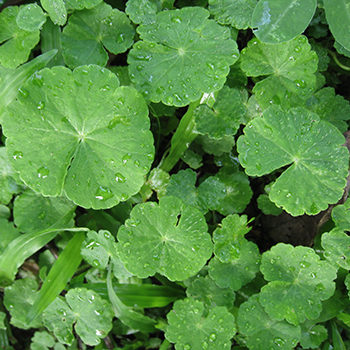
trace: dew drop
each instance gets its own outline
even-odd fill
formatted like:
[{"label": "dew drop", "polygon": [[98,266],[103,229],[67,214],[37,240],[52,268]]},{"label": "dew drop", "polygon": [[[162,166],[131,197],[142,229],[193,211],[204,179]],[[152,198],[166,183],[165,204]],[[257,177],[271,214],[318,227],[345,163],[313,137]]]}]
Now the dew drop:
[{"label": "dew drop", "polygon": [[123,165],[126,165],[128,161],[129,160],[130,160],[132,156],[130,155],[132,154],[128,153],[126,154],[122,157],[122,161]]},{"label": "dew drop", "polygon": [[37,171],[37,173],[38,177],[43,179],[47,177],[48,177],[49,173],[49,169],[47,167],[43,166],[44,167],[40,167]]},{"label": "dew drop", "polygon": [[22,159],[23,155],[24,154],[20,151],[15,151],[13,154],[13,159],[18,160],[18,159]]},{"label": "dew drop", "polygon": [[92,265],[96,267],[100,267],[100,262],[96,259],[95,258],[92,262]]},{"label": "dew drop", "polygon": [[125,183],[126,179],[121,173],[116,173],[115,176],[115,180],[119,183]]},{"label": "dew drop", "polygon": [[105,201],[113,197],[114,195],[110,189],[102,186],[100,186],[97,190],[95,196],[96,199],[100,201]]},{"label": "dew drop", "polygon": [[277,337],[274,339],[274,343],[278,346],[282,346],[286,343],[285,342],[282,338]]},{"label": "dew drop", "polygon": [[18,91],[20,95],[24,98],[27,98],[29,96],[29,92],[21,88],[19,88]]},{"label": "dew drop", "polygon": [[140,165],[140,161],[139,160],[135,160],[134,162],[134,166],[137,167],[141,166]]},{"label": "dew drop", "polygon": [[45,103],[43,101],[39,101],[37,107],[37,109],[41,110],[45,108]]},{"label": "dew drop", "polygon": [[213,333],[209,335],[209,340],[210,342],[214,342],[217,338],[216,334],[214,333]]},{"label": "dew drop", "polygon": [[171,20],[173,23],[182,23],[182,18],[178,16],[174,16],[176,17],[172,17]]},{"label": "dew drop", "polygon": [[208,349],[209,346],[207,342],[204,341],[201,345],[202,345],[202,349],[204,350]]},{"label": "dew drop", "polygon": [[100,89],[100,91],[107,91],[111,90],[111,87],[110,86],[106,84],[107,85],[102,86]]}]

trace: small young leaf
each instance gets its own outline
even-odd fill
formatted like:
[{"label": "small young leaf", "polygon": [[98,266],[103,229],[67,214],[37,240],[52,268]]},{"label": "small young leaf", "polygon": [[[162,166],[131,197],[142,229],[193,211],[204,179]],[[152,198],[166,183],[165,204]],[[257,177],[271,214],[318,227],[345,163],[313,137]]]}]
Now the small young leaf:
[{"label": "small young leaf", "polygon": [[302,33],[306,29],[314,15],[317,4],[317,0],[265,0],[259,2],[255,8],[252,17],[252,25],[254,33],[262,42],[274,44],[291,40]]},{"label": "small young leaf", "polygon": [[89,231],[85,240],[82,245],[81,253],[84,259],[91,265],[99,269],[106,269],[110,256],[117,255],[117,250],[115,240],[113,236],[109,232],[105,230],[100,230],[98,233],[94,231]]},{"label": "small young leaf", "polygon": [[307,41],[306,36],[300,36],[285,43],[275,44],[269,44],[263,43],[256,39],[251,40],[241,53],[241,68],[249,76],[269,76],[266,78],[256,83],[253,89],[256,100],[261,106],[264,109],[273,104],[280,104],[287,107],[300,106],[304,101],[310,97],[316,86],[316,78],[315,73],[317,69],[318,63],[317,55],[314,51],[310,51],[311,47]]},{"label": "small young leaf", "polygon": [[8,6],[0,14],[0,45],[0,63],[5,67],[10,68],[14,68],[27,61],[31,51],[40,40],[39,29],[31,32],[20,29],[16,21],[20,8],[16,6]]},{"label": "small young leaf", "polygon": [[300,340],[301,336],[300,326],[295,326],[285,321],[279,321],[269,316],[259,302],[259,295],[253,295],[245,302],[241,304],[238,313],[237,323],[240,331],[246,338],[246,343],[250,350],[260,350],[264,349],[279,350],[290,350],[294,348]]},{"label": "small young leaf", "polygon": [[349,101],[345,100],[341,95],[336,95],[334,88],[327,87],[318,91],[306,101],[306,107],[312,111],[316,113],[324,120],[328,121],[334,125],[343,133],[349,128],[347,122],[350,118],[350,108]]},{"label": "small young leaf", "polygon": [[220,139],[225,136],[235,135],[240,125],[245,120],[243,120],[246,110],[238,90],[229,88],[228,86],[224,86],[218,93],[214,104],[211,109],[206,105],[201,105],[194,111],[195,125],[197,132],[203,135],[208,134],[209,138],[216,139]]},{"label": "small young leaf", "polygon": [[31,339],[32,341],[31,346],[31,350],[48,350],[48,349],[53,347],[55,343],[55,339],[52,335],[45,331],[36,331]]},{"label": "small young leaf", "polygon": [[238,58],[238,51],[236,42],[230,38],[230,32],[228,28],[222,27],[212,20],[208,20],[209,12],[203,8],[197,7],[187,7],[177,10],[163,11],[157,14],[155,23],[142,24],[137,28],[142,40],[136,43],[130,52],[128,58],[130,76],[137,89],[142,92],[145,97],[153,102],[162,102],[167,105],[184,106],[199,99],[204,92],[208,93],[221,89],[229,72],[229,68]]},{"label": "small young leaf", "polygon": [[[154,23],[156,19],[156,14],[158,11],[157,3],[160,4],[160,0],[128,0],[126,4],[125,12],[135,24],[139,24],[144,23],[142,24]],[[139,10],[142,9],[142,11]]]},{"label": "small young leaf", "polygon": [[148,172],[153,159],[154,146],[149,126],[148,110],[146,103],[136,90],[130,87],[118,87],[119,82],[114,74],[103,68],[92,65],[79,67],[72,72],[64,67],[55,67],[43,70],[31,77],[21,89],[27,93],[20,97],[9,106],[2,124],[4,133],[7,137],[7,149],[15,170],[20,172],[20,176],[28,186],[46,196],[58,196],[64,190],[68,198],[80,206],[97,209],[108,208],[126,200],[139,191],[144,182],[144,175]]},{"label": "small young leaf", "polygon": [[165,336],[169,341],[176,344],[175,349],[208,350],[220,350],[228,348],[231,346],[230,340],[236,332],[234,317],[225,307],[216,307],[211,309],[207,317],[203,317],[204,309],[204,304],[191,298],[175,301],[172,311],[168,313],[167,317],[169,324],[166,331]]},{"label": "small young leaf", "polygon": [[38,317],[30,322],[27,322],[26,317],[28,311],[31,307],[36,297],[37,293],[38,285],[36,281],[28,278],[24,278],[15,281],[12,285],[5,288],[4,293],[4,304],[7,309],[11,315],[11,322],[14,326],[22,329],[37,328],[42,327],[41,317]]},{"label": "small young leaf", "polygon": [[302,349],[307,349],[311,348],[314,349],[319,347],[323,341],[327,339],[328,337],[328,333],[326,328],[322,325],[317,325],[310,321],[306,321],[306,322],[300,325],[301,329],[301,336],[300,345],[304,348]]},{"label": "small young leaf", "polygon": [[246,29],[251,26],[251,19],[254,9],[257,4],[257,0],[237,0],[233,1],[229,0],[209,0],[209,12],[213,15],[218,23],[226,25],[230,25],[238,29]]},{"label": "small young leaf", "polygon": [[130,214],[130,219],[126,220],[125,225],[121,226],[118,232],[118,252],[121,260],[129,271],[141,278],[152,276],[157,272],[165,276],[172,281],[186,279],[199,271],[210,257],[212,253],[212,244],[204,217],[199,210],[193,207],[184,205],[181,200],[173,196],[167,196],[160,199],[159,204],[151,202],[139,204],[134,207]]},{"label": "small young leaf", "polygon": [[349,235],[344,232],[342,228],[335,227],[332,231],[323,233],[321,237],[321,243],[324,250],[324,255],[327,259],[331,263],[338,267],[339,266],[347,270],[350,270],[350,239]]},{"label": "small young leaf", "polygon": [[100,296],[95,292],[84,288],[76,288],[68,291],[65,297],[66,301],[61,297],[56,298],[43,313],[43,318],[45,326],[54,333],[58,340],[65,344],[71,345],[73,340],[72,327],[73,323],[75,323],[74,327],[76,332],[85,344],[93,346],[99,344],[101,339],[105,337],[112,328],[112,312],[110,304],[106,301],[102,300]]},{"label": "small young leaf", "polygon": [[67,17],[67,11],[65,7],[64,0],[41,0],[41,4],[44,9],[48,12],[53,23],[62,26],[66,23]]},{"label": "small young leaf", "polygon": [[341,228],[345,231],[347,231],[350,225],[350,198],[348,198],[344,204],[335,206],[332,211],[332,219],[334,222],[337,228]]},{"label": "small young leaf", "polygon": [[320,120],[317,115],[303,108],[296,108],[286,111],[276,106],[272,106],[263,112],[263,118],[255,118],[244,129],[245,135],[239,138],[237,146],[241,163],[248,175],[259,176],[269,173],[284,166],[289,165],[288,169],[276,180],[269,194],[270,199],[279,207],[283,207],[287,212],[294,216],[305,214],[314,215],[321,211],[326,209],[329,203],[335,203],[342,197],[348,173],[348,165],[349,151],[344,147],[340,147],[344,142],[344,136],[330,123]]},{"label": "small young leaf", "polygon": [[320,258],[313,249],[301,246],[294,247],[288,244],[279,243],[262,255],[261,270],[266,280],[270,282],[266,286],[262,287],[259,298],[260,303],[264,306],[266,312],[273,318],[277,320],[281,320],[285,319],[289,322],[295,325],[302,323],[307,319],[315,319],[319,316],[322,309],[321,301],[329,298],[334,293],[335,285],[333,281],[336,277],[337,270],[325,261],[321,261]]},{"label": "small young leaf", "polygon": [[31,32],[41,29],[41,28],[46,21],[46,16],[42,10],[41,7],[35,3],[33,4],[28,4],[21,8],[17,16],[16,20],[19,27],[23,30]]},{"label": "small young leaf", "polygon": [[255,276],[259,269],[260,256],[258,248],[253,242],[247,241],[243,236],[251,230],[247,226],[247,217],[244,215],[240,217],[236,214],[225,217],[222,222],[222,228],[217,228],[214,232],[214,249],[215,257],[209,262],[209,275],[221,288],[225,288],[229,287],[233,290],[238,290],[244,285],[251,281]]},{"label": "small young leaf", "polygon": [[133,39],[135,31],[125,13],[118,10],[105,3],[102,3],[97,6],[92,8],[74,12],[69,19],[68,24],[64,29],[61,38],[61,43],[66,64],[72,69],[85,64],[96,64],[102,66],[106,65],[108,58],[107,50],[115,54],[125,52],[133,43]]}]

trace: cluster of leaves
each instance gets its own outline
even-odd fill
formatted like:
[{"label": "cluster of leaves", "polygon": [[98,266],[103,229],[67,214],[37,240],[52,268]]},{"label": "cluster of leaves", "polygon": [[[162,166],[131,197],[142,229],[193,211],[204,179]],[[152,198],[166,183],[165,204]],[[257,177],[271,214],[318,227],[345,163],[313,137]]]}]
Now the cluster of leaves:
[{"label": "cluster of leaves", "polygon": [[[199,0],[191,2],[168,0],[41,0],[39,4],[24,0],[11,7],[12,1],[0,0],[0,118],[2,137],[0,151],[0,346],[4,349],[169,349],[186,350],[345,349],[350,347],[350,202],[348,198],[349,148],[344,146],[350,113],[346,81],[350,70],[349,1],[327,0]],[[282,228],[272,244],[263,222],[285,217],[322,218],[326,225],[312,235],[309,246],[288,243]]]}]

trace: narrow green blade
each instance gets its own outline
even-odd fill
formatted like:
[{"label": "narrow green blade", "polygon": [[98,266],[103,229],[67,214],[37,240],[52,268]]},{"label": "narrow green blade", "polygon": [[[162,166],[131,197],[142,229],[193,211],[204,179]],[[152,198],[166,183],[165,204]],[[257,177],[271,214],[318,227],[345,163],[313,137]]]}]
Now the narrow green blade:
[{"label": "narrow green blade", "polygon": [[51,269],[43,285],[27,315],[28,323],[37,317],[62,291],[80,264],[82,259],[80,252],[81,248],[81,244],[85,238],[85,232],[77,232],[64,249]]}]

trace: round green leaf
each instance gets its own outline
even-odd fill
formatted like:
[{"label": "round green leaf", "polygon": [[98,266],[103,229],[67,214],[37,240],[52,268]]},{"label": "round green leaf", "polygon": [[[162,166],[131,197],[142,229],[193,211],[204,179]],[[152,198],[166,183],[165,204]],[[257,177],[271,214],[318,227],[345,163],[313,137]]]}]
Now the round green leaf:
[{"label": "round green leaf", "polygon": [[81,253],[83,257],[88,263],[94,267],[102,270],[106,269],[110,256],[116,255],[117,248],[114,237],[106,230],[100,230],[98,233],[94,231],[89,231],[85,240],[82,245]]},{"label": "round green leaf", "polygon": [[[327,259],[329,261],[333,264],[338,267],[339,266],[347,270],[350,270],[350,239],[349,235],[344,232],[342,228],[336,228],[328,232],[322,233],[321,242],[322,246],[324,249],[324,255]],[[347,231],[349,228],[347,226]]]},{"label": "round green leaf", "polygon": [[316,92],[310,99],[306,101],[306,107],[312,111],[316,113],[323,119],[328,121],[334,125],[343,133],[348,130],[348,126],[347,122],[350,118],[350,108],[349,101],[345,100],[341,95],[336,95],[334,89],[330,87],[326,87]]},{"label": "round green leaf", "polygon": [[35,4],[30,4],[26,5],[20,9],[16,19],[18,26],[23,30],[31,32],[34,31],[39,30],[43,25],[46,21],[46,16],[42,10],[41,7],[34,3]]},{"label": "round green leaf", "polygon": [[14,68],[27,61],[31,51],[40,40],[40,32],[37,30],[31,32],[23,30],[19,27],[16,20],[20,11],[20,8],[16,6],[8,6],[0,14],[0,45],[0,63],[5,67]]},{"label": "round green leaf", "polygon": [[322,325],[316,325],[312,323],[310,321],[304,323],[300,325],[301,327],[301,338],[300,345],[304,348],[302,349],[306,349],[313,348],[311,349],[319,348],[322,342],[328,338],[328,333],[326,328]]},{"label": "round green leaf", "polygon": [[7,150],[15,170],[19,172],[22,179],[30,188],[47,196],[58,196],[64,190],[68,198],[83,207],[98,209],[111,207],[127,199],[139,191],[144,182],[144,175],[148,172],[153,159],[154,148],[152,135],[149,130],[149,122],[147,105],[141,96],[131,87],[118,87],[119,82],[115,75],[103,68],[94,65],[80,67],[73,71],[63,67],[55,67],[43,70],[33,75],[22,87],[22,93],[8,108],[2,124],[4,133],[7,137]]},{"label": "round green leaf", "polygon": [[235,89],[231,89],[227,86],[225,86],[219,91],[214,104],[211,109],[206,105],[201,105],[194,111],[195,125],[197,132],[203,135],[208,134],[209,138],[216,139],[220,139],[225,136],[235,135],[241,123],[243,123],[243,119],[246,109],[242,101],[239,91]]},{"label": "round green leaf", "polygon": [[11,316],[11,324],[18,328],[24,329],[37,328],[42,327],[41,317],[38,317],[28,324],[26,318],[27,314],[29,310],[33,304],[38,292],[37,291],[38,285],[36,281],[30,278],[23,278],[15,281],[12,285],[5,288],[4,291],[4,305],[9,312]]},{"label": "round green leaf", "polygon": [[238,29],[246,29],[251,26],[251,19],[254,9],[257,4],[257,0],[234,0],[236,1],[228,0],[209,0],[209,10],[211,14],[215,16],[216,21],[221,24],[230,25]]},{"label": "round green leaf", "polygon": [[337,227],[341,228],[345,231],[347,231],[350,226],[350,198],[348,198],[344,204],[335,206],[332,211],[332,219]]},{"label": "round green leaf", "polygon": [[344,147],[340,147],[344,142],[344,137],[337,128],[327,122],[323,121],[315,114],[304,108],[296,108],[286,111],[276,106],[272,106],[263,112],[263,118],[255,118],[244,129],[244,135],[239,138],[237,146],[239,154],[239,159],[247,174],[251,176],[262,176],[287,165],[290,165],[275,182],[269,194],[270,199],[279,207],[283,207],[287,212],[294,216],[305,214],[314,215],[327,208],[329,203],[335,203],[342,197],[348,173],[348,167],[349,151]]},{"label": "round green leaf", "polygon": [[301,334],[300,327],[292,325],[285,321],[279,321],[269,316],[259,302],[259,295],[253,295],[245,302],[241,304],[238,313],[237,323],[240,331],[246,338],[246,343],[250,350],[263,350],[267,349],[276,350],[290,350],[294,348],[300,340]]},{"label": "round green leaf", "polygon": [[45,310],[43,313],[44,324],[49,330],[53,332],[60,342],[70,345],[73,340],[72,327],[75,322],[75,330],[84,343],[91,346],[99,344],[101,339],[105,337],[112,328],[112,321],[113,313],[110,304],[101,298],[96,292],[82,288],[69,289],[65,296],[66,302],[60,297],[56,298]]},{"label": "round green leaf", "polygon": [[277,207],[269,198],[268,195],[262,194],[257,199],[257,203],[260,210],[266,215],[273,215],[277,216],[281,214],[283,211],[282,209]]},{"label": "round green leaf", "polygon": [[65,0],[65,5],[67,9],[83,10],[84,8],[91,9],[103,1],[101,0]]},{"label": "round green leaf", "polygon": [[225,307],[216,307],[211,309],[207,317],[203,317],[204,309],[204,304],[191,298],[187,298],[183,300],[177,300],[174,304],[173,309],[168,313],[167,317],[169,324],[166,331],[165,336],[169,341],[176,344],[175,348],[180,350],[216,350],[229,349],[231,345],[231,339],[236,332],[234,317]]},{"label": "round green leaf", "polygon": [[186,291],[187,296],[203,302],[208,309],[218,306],[224,306],[230,309],[233,305],[235,298],[235,293],[231,289],[227,288],[220,288],[215,282],[215,281],[208,276],[204,277],[200,277],[196,278]]},{"label": "round green leaf", "polygon": [[197,7],[186,7],[179,10],[162,11],[156,15],[156,22],[147,24],[142,24],[137,28],[142,40],[136,43],[130,52],[128,58],[130,76],[137,89],[142,92],[145,97],[153,102],[162,102],[167,105],[184,106],[199,99],[202,93],[209,93],[221,89],[229,72],[229,68],[238,58],[238,51],[236,42],[230,38],[230,30],[209,19],[209,12],[203,8]]},{"label": "round green leaf", "polygon": [[265,0],[259,2],[255,8],[252,17],[252,26],[254,33],[261,41],[273,44],[290,40],[301,34],[308,26],[315,12],[317,4],[317,0]]},{"label": "round green leaf", "polygon": [[[125,11],[132,21],[136,24],[144,23],[145,24],[150,23],[154,23],[156,19],[156,14],[158,10],[156,2],[153,0],[127,0]],[[142,11],[139,10],[142,9]]]},{"label": "round green leaf", "polygon": [[326,17],[330,30],[337,42],[339,42],[345,49],[350,50],[350,39],[349,35],[350,17],[350,0],[344,0],[340,1],[338,0],[324,0],[324,5]]},{"label": "round green leaf", "polygon": [[[50,228],[59,228],[63,227],[65,228],[74,226],[74,222],[73,220],[76,207],[73,203],[64,196],[62,197],[46,197],[29,189],[28,189],[20,195],[15,198],[13,212],[14,222],[20,231],[23,232],[28,233],[41,231]],[[60,222],[62,218],[64,222]]]},{"label": "round green leaf", "polygon": [[0,230],[1,234],[0,249],[0,253],[2,253],[10,243],[10,242],[14,240],[19,236],[21,235],[20,231],[14,226],[13,222],[9,222],[7,219],[1,218],[0,219]]},{"label": "round green leaf", "polygon": [[65,5],[64,0],[41,0],[41,4],[44,9],[48,12],[53,23],[59,25],[63,26],[66,23],[67,19],[67,11]]},{"label": "round green leaf", "polygon": [[65,63],[71,68],[86,64],[97,64],[105,67],[108,60],[107,50],[115,54],[125,52],[133,43],[133,39],[135,31],[128,18],[125,13],[118,10],[105,3],[101,4],[91,9],[86,9],[74,12],[69,19],[68,24],[62,32],[61,41]]},{"label": "round green leaf", "polygon": [[254,243],[246,240],[244,235],[251,230],[247,226],[247,217],[244,215],[240,217],[236,214],[225,217],[222,222],[222,227],[215,230],[213,238],[214,242],[214,249],[215,257],[209,262],[209,275],[221,288],[225,288],[229,287],[233,290],[238,290],[244,285],[250,282],[255,276],[259,269],[260,256],[258,248]]},{"label": "round green leaf", "polygon": [[268,77],[256,83],[253,90],[256,99],[263,109],[273,104],[281,104],[289,108],[291,106],[300,106],[304,101],[310,97],[316,86],[316,77],[314,73],[317,71],[318,63],[317,55],[314,51],[310,51],[311,47],[305,36],[300,36],[285,43],[275,44],[269,44],[263,43],[256,39],[251,40],[241,53],[241,69],[249,76],[268,76]]},{"label": "round green leaf", "polygon": [[151,202],[136,205],[130,213],[130,219],[126,220],[125,225],[121,226],[118,232],[119,243],[118,248],[119,257],[129,271],[141,278],[152,276],[157,272],[167,277],[172,281],[185,279],[197,273],[204,265],[212,254],[212,244],[210,236],[207,232],[207,226],[204,217],[197,208],[184,205],[179,198],[172,196],[161,197],[159,204]]},{"label": "round green leaf", "polygon": [[297,325],[304,322],[307,319],[316,319],[322,310],[322,306],[321,301],[330,298],[334,292],[335,288],[336,269],[331,266],[328,262],[319,260],[320,258],[313,249],[301,246],[294,247],[288,244],[279,243],[266,252],[262,256],[261,271],[264,275],[265,280],[271,281],[261,289],[259,301],[264,307],[266,312],[273,318],[277,320],[281,320],[285,319],[290,323]]}]

